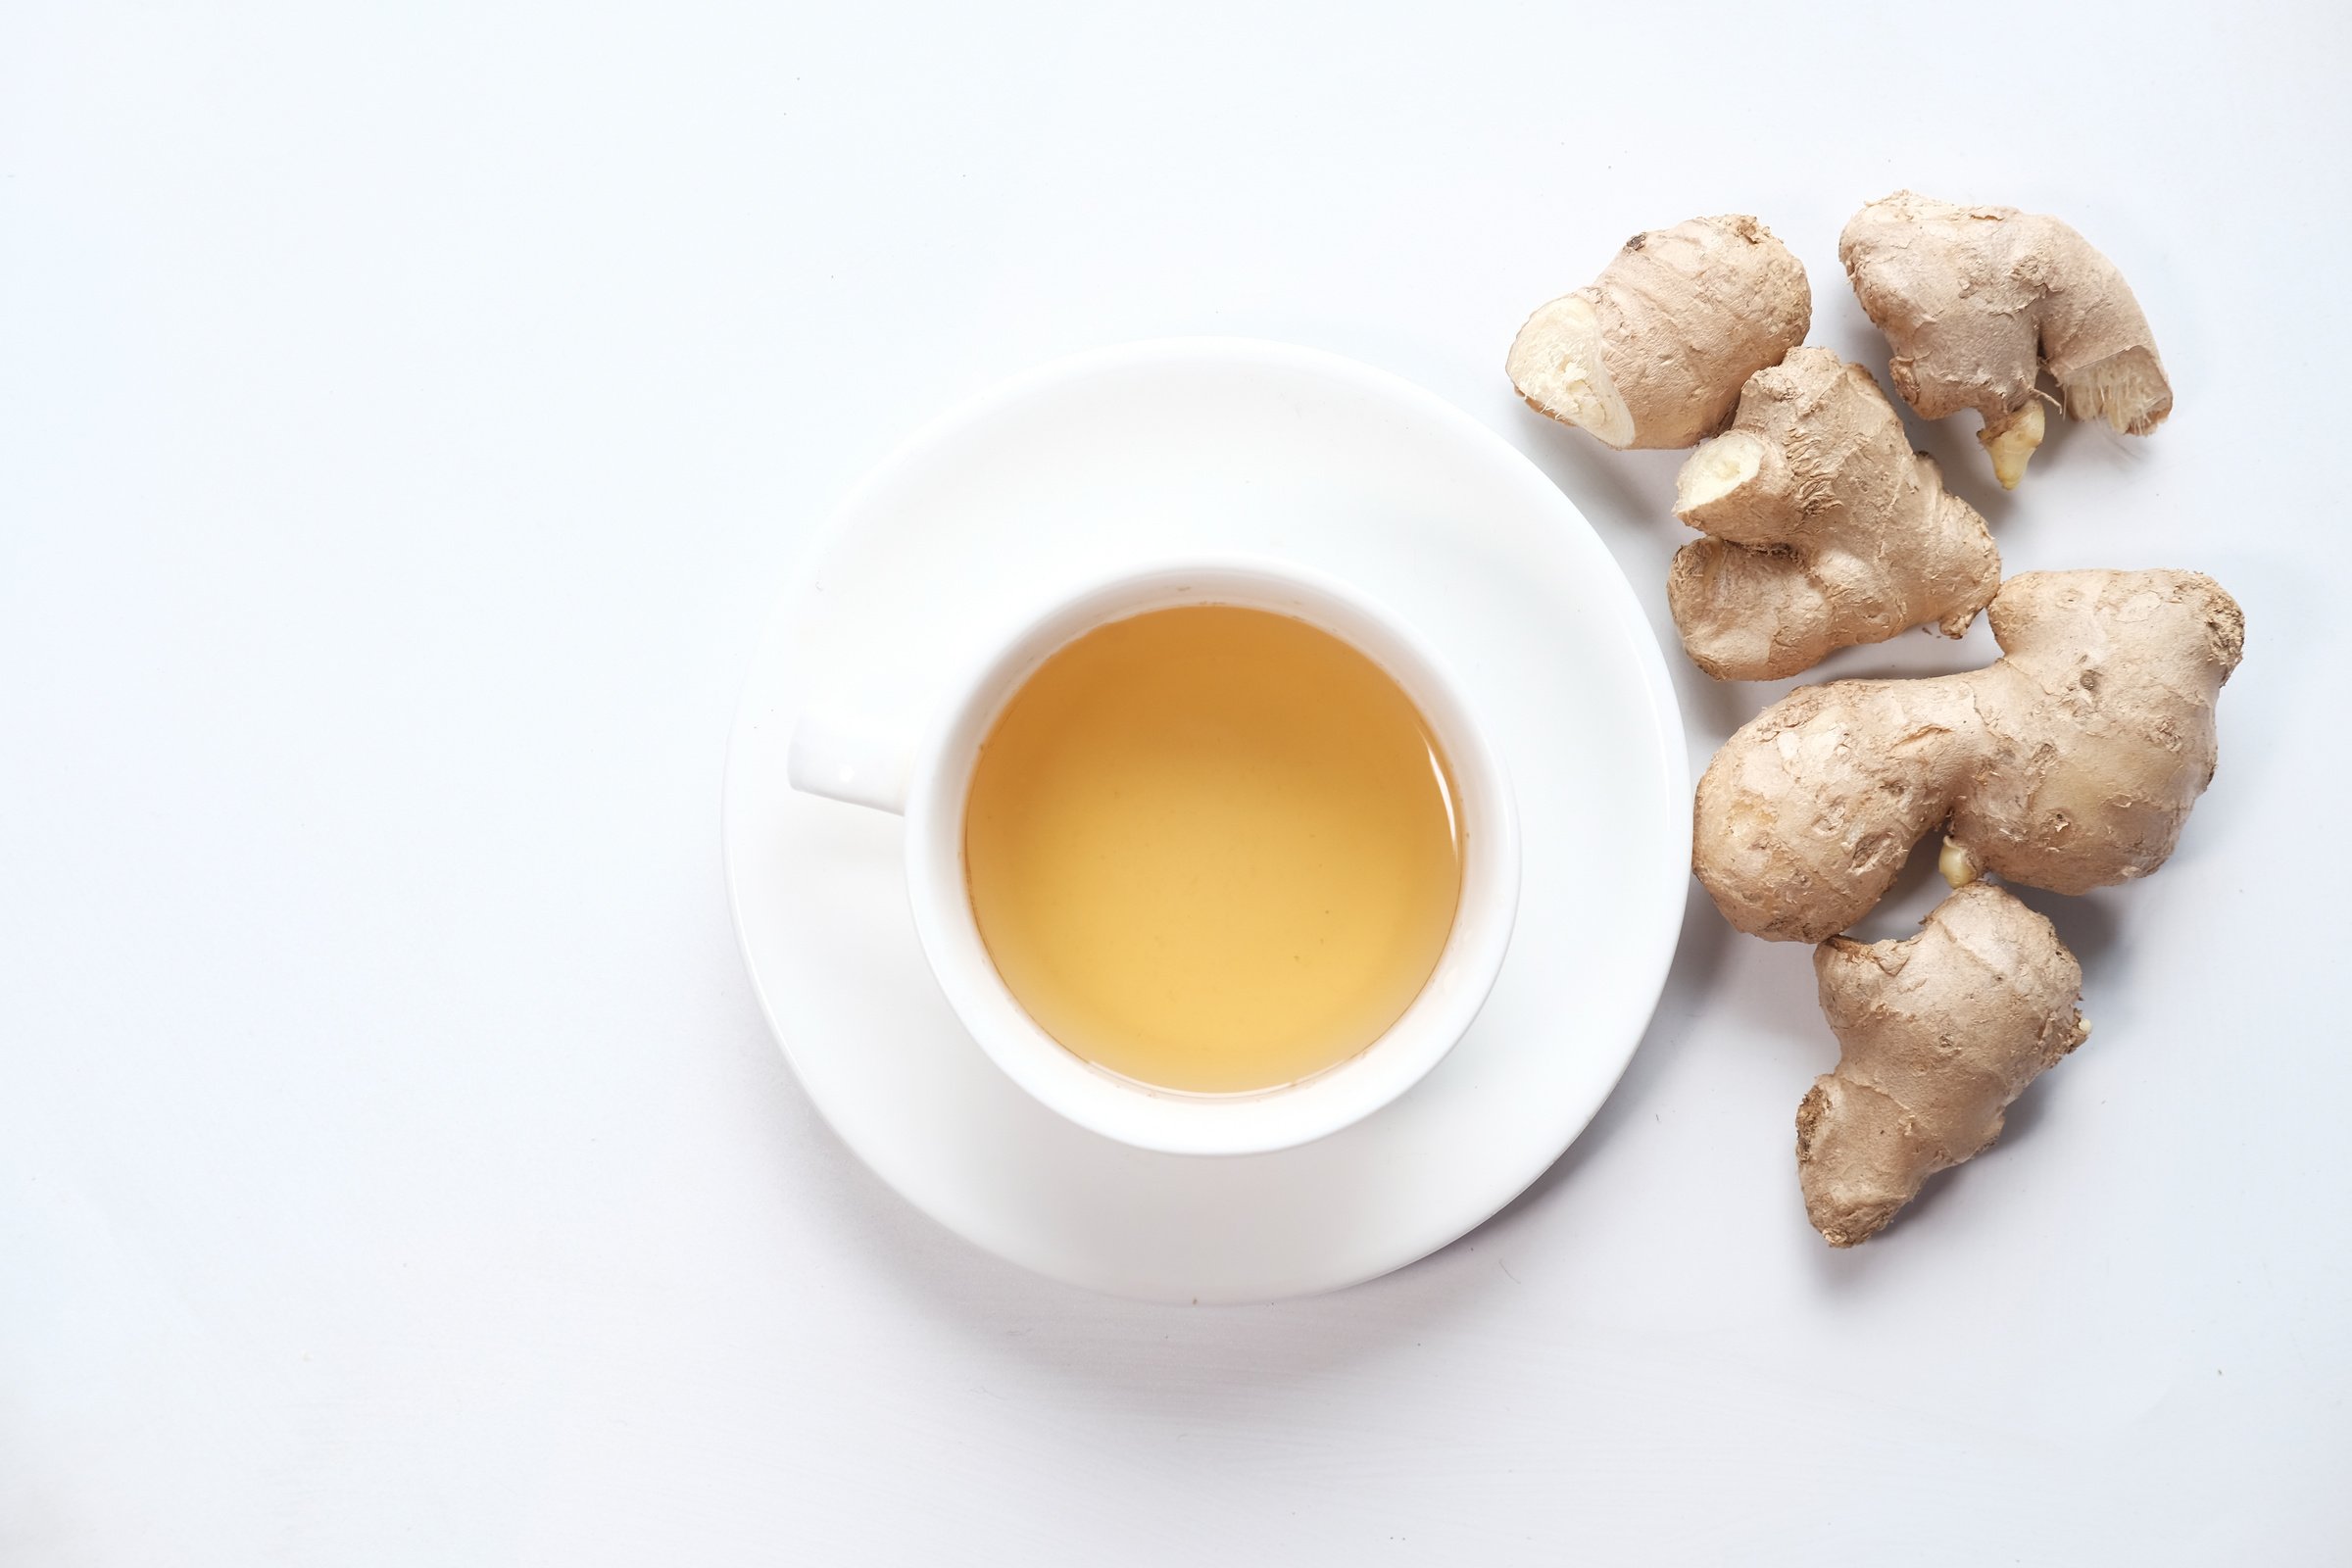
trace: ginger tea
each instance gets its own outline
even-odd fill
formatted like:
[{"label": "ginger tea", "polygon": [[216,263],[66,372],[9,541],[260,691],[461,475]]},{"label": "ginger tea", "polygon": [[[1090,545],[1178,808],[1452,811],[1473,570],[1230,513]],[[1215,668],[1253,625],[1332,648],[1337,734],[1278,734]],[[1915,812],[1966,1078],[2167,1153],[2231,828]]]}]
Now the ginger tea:
[{"label": "ginger tea", "polygon": [[1378,1039],[1409,1006],[1432,973],[1451,931],[1461,887],[1463,836],[1447,762],[1415,704],[1371,659],[1332,634],[1282,613],[1202,604],[1149,612],[1097,627],[1052,655],[1013,696],[979,751],[965,805],[964,858],[971,905],[988,953],[1012,994],[1046,1032],[1081,1057],[1147,1084],[1202,1093],[1249,1091],[1287,1084],[1347,1059]]}]

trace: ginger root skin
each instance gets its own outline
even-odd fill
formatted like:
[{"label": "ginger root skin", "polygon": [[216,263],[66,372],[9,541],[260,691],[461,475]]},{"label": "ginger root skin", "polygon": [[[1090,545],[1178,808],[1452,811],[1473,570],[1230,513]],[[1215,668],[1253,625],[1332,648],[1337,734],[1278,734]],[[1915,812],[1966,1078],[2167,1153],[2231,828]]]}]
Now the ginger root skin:
[{"label": "ginger root skin", "polygon": [[2119,432],[2145,435],[2170,414],[2173,395],[2144,314],[2117,267],[2061,220],[2003,207],[1962,207],[1904,191],[1866,205],[1841,231],[1838,253],[1861,306],[1890,343],[1890,373],[1898,391],[1923,417],[1936,420],[1968,408],[1983,417],[1981,436],[2002,487],[2014,489],[2043,435],[2043,417],[2034,387],[2039,368],[2046,363],[2071,419],[2104,418]]},{"label": "ginger root skin", "polygon": [[1517,334],[1506,360],[1506,371],[1523,398],[1543,415],[1587,429],[1610,448],[1684,448],[1724,428],[1732,416],[1743,382],[1802,341],[1810,325],[1811,294],[1801,264],[1757,219],[1738,215],[1697,219],[1633,236],[1593,283],[1537,309]]},{"label": "ginger root skin", "polygon": [[2170,856],[2216,764],[2215,700],[2243,653],[2243,613],[2212,578],[2191,572],[2085,570],[2020,574],[2000,587],[1987,613],[2004,658],[1984,669],[1932,678],[1841,681],[1796,689],[1735,733],[1715,756],[1696,789],[1692,868],[1728,920],[1740,930],[1768,939],[1816,943],[1849,928],[1883,897],[1920,838],[1941,825],[1967,865],[2020,884],[2073,895],[2151,873]]},{"label": "ginger root skin", "polygon": [[1731,430],[1702,444],[1677,474],[1675,515],[1710,536],[1679,551],[1668,579],[1669,605],[1690,659],[1717,679],[1771,680],[1798,673],[1838,648],[1883,641],[1923,622],[1956,638],[1992,598],[2000,582],[2000,557],[1981,514],[1945,490],[1936,462],[1912,450],[1899,417],[1868,371],[1822,348],[1800,347],[1747,378]]},{"label": "ginger root skin", "polygon": [[1837,937],[1818,946],[1814,958],[1820,1004],[1842,1049],[1838,1067],[1814,1083],[1797,1110],[1797,1165],[1808,1220],[1833,1247],[1852,1247],[1883,1229],[1936,1172],[1966,1161],[1998,1140],[2007,1107],[2034,1079],[2075,1049],[2089,1033],[2079,1012],[2082,971],[2047,920],[1996,886],[1979,881],[1950,894],[1907,940],[1866,944]]}]

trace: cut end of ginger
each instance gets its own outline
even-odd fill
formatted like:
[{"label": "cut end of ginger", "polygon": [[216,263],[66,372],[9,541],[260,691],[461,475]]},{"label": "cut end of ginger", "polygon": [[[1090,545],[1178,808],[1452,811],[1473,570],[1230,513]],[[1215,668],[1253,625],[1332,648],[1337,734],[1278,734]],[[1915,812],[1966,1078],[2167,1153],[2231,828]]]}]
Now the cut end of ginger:
[{"label": "cut end of ginger", "polygon": [[1506,371],[1526,402],[1547,416],[1585,429],[1610,447],[1622,449],[1631,444],[1635,432],[1632,413],[1615,390],[1603,360],[1600,327],[1590,291],[1581,291],[1550,302],[1532,315],[1513,342],[1506,363]]},{"label": "cut end of ginger", "polygon": [[2144,436],[2167,417],[2172,408],[2172,391],[2152,349],[2134,347],[2074,371],[2061,384],[2069,417],[2079,420],[2103,419],[2118,432]]},{"label": "cut end of ginger", "polygon": [[1762,466],[1766,449],[1762,440],[1746,431],[1734,430],[1702,443],[1677,473],[1674,509],[1679,515],[1693,512],[1729,496],[1753,480]]}]

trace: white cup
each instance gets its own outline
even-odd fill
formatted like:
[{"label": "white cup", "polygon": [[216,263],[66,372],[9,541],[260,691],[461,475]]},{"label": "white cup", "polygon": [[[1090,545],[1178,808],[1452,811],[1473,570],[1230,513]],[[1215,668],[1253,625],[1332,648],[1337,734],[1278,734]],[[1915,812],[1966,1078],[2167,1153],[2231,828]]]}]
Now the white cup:
[{"label": "white cup", "polygon": [[[946,997],[983,1051],[1021,1088],[1065,1118],[1109,1139],[1152,1151],[1200,1155],[1267,1152],[1322,1139],[1375,1112],[1428,1074],[1468,1029],[1487,998],[1507,951],[1519,894],[1520,857],[1516,811],[1504,769],[1444,666],[1397,618],[1333,582],[1286,564],[1220,559],[1135,570],[1061,598],[1007,636],[917,739],[893,741],[836,715],[804,715],[791,736],[787,774],[795,790],[904,814],[907,887],[920,941]],[[1463,879],[1453,927],[1436,967],[1417,999],[1382,1036],[1352,1057],[1294,1083],[1247,1093],[1205,1094],[1147,1085],[1087,1061],[1058,1044],[1033,1021],[1000,977],[983,944],[968,897],[962,856],[964,801],[978,750],[1005,703],[1051,655],[1090,629],[1148,611],[1194,604],[1232,605],[1283,612],[1329,631],[1372,659],[1411,697],[1450,762],[1463,835]]]}]

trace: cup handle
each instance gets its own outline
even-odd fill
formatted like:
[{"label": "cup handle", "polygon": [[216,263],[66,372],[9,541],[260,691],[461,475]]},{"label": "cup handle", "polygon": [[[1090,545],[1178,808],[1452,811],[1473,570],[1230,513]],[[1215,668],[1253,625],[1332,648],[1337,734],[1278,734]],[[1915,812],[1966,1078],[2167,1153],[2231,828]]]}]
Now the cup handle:
[{"label": "cup handle", "polygon": [[909,761],[906,748],[894,739],[886,739],[851,723],[809,713],[797,722],[788,745],[787,779],[796,791],[905,815]]}]

